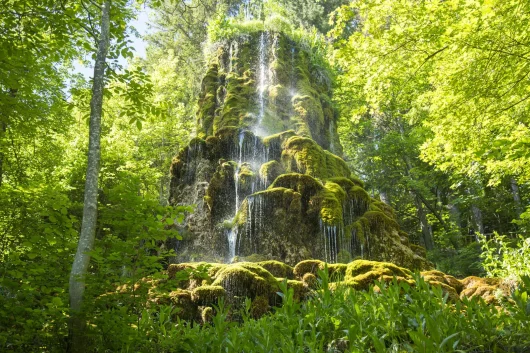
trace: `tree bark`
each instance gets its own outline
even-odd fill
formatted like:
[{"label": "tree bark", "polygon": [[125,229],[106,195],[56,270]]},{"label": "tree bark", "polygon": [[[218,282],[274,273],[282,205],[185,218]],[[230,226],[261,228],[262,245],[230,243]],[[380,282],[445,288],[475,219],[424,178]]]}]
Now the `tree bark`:
[{"label": "tree bark", "polygon": [[471,208],[474,222],[477,228],[478,233],[483,234],[485,233],[485,229],[483,221],[482,212],[478,206],[472,203]]},{"label": "tree bark", "polygon": [[423,204],[422,200],[417,196],[414,198],[417,210],[417,214],[420,221],[421,230],[422,232],[424,245],[427,250],[432,250],[434,247],[434,242],[433,237],[432,228],[428,221],[426,212],[424,211]]},{"label": "tree bark", "polygon": [[517,182],[514,178],[511,178],[510,183],[513,199],[515,204],[515,208],[517,215],[518,219],[523,212],[523,209],[520,196],[519,189]]},{"label": "tree bark", "polygon": [[101,122],[106,59],[110,43],[110,0],[106,0],[102,6],[101,29],[95,63],[91,102],[90,107],[89,141],[88,158],[84,196],[83,216],[78,246],[70,275],[69,284],[70,307],[72,319],[70,329],[71,338],[69,350],[73,352],[80,352],[86,349],[82,343],[84,327],[80,315],[85,287],[85,277],[89,266],[90,258],[89,252],[93,249],[96,228],[97,214],[98,181],[100,162],[100,146]]},{"label": "tree bark", "polygon": [[3,148],[5,136],[7,129],[7,125],[4,121],[0,122],[0,148],[1,146],[0,153],[0,187],[1,187],[3,183],[4,167],[4,162],[5,156]]}]

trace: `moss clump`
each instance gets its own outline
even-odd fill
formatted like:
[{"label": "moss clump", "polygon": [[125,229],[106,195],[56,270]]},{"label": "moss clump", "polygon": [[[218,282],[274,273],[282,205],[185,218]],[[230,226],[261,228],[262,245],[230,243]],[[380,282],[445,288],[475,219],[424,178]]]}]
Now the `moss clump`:
[{"label": "moss clump", "polygon": [[304,286],[310,289],[316,289],[318,286],[318,281],[316,276],[312,273],[305,273],[302,278],[302,282]]},{"label": "moss clump", "polygon": [[212,285],[216,286],[220,286],[224,288],[229,298],[236,296],[254,298],[259,295],[270,295],[276,292],[278,288],[276,280],[272,274],[260,266],[254,263],[238,263],[229,265],[218,272]]},{"label": "moss clump", "polygon": [[251,71],[247,70],[240,76],[235,73],[226,74],[224,90],[225,90],[223,104],[219,114],[215,117],[214,121],[213,132],[229,126],[242,127],[249,127],[252,123],[253,118],[249,112],[252,108],[252,98],[256,95],[255,84]]},{"label": "moss clump", "polygon": [[410,243],[409,246],[414,253],[421,257],[425,257],[424,258],[427,256],[426,251],[427,250],[423,247],[415,244]]},{"label": "moss clump", "polygon": [[346,199],[346,192],[337,184],[329,181],[325,183],[324,187],[315,198],[316,203],[320,206],[320,218],[326,225],[341,225],[343,222],[343,205]]},{"label": "moss clump", "polygon": [[373,234],[377,234],[384,230],[399,230],[399,226],[397,222],[386,214],[382,212],[378,211],[369,211],[364,213],[363,217],[367,219],[370,227],[370,232]]},{"label": "moss clump", "polygon": [[395,217],[395,214],[392,208],[388,205],[381,201],[371,198],[371,201],[369,207],[369,211],[379,212],[383,212],[386,216],[392,219],[396,218]]},{"label": "moss clump", "polygon": [[269,300],[270,299],[266,296],[261,295],[256,297],[252,300],[250,309],[250,313],[253,318],[257,319],[261,317],[267,313],[270,309]]},{"label": "moss clump", "polygon": [[168,277],[169,279],[173,279],[177,273],[178,272],[194,269],[195,269],[195,265],[190,263],[181,263],[177,264],[170,264],[167,269]]},{"label": "moss clump", "polygon": [[356,260],[348,264],[345,274],[345,283],[359,289],[367,289],[375,280],[384,280],[383,276],[389,276],[386,278],[400,277],[407,280],[412,279],[410,270],[397,266],[391,263],[365,260]]},{"label": "moss clump", "polygon": [[399,276],[407,278],[412,275],[411,271],[405,268],[400,267],[392,263],[366,260],[355,260],[347,265],[347,268],[345,274],[345,279],[350,279],[356,277],[357,275],[366,273],[370,271],[377,271],[381,273],[381,275],[391,275]]},{"label": "moss clump", "polygon": [[459,301],[460,299],[459,295],[455,289],[455,288],[443,282],[434,280],[432,279],[424,278],[431,286],[435,287],[439,287],[441,288],[444,295],[447,295],[449,301],[454,302]]},{"label": "moss clump", "polygon": [[217,91],[219,87],[219,80],[218,76],[219,68],[217,64],[211,64],[209,67],[203,79],[201,87],[201,92],[198,103],[199,108],[197,112],[197,124],[200,137],[205,137],[213,134],[213,125],[215,113],[217,106]]},{"label": "moss clump", "polygon": [[336,177],[350,177],[350,172],[344,160],[323,149],[314,141],[308,137],[292,136],[284,144],[281,160],[284,167],[287,172],[292,172],[311,175],[316,178],[325,179]]},{"label": "moss clump", "polygon": [[434,270],[425,271],[421,272],[421,275],[428,283],[435,282],[433,281],[443,283],[453,288],[459,294],[463,290],[464,286],[461,281],[452,276],[446,274],[440,271]]},{"label": "moss clump", "polygon": [[214,278],[218,272],[227,266],[226,264],[216,263],[209,263],[210,267],[208,269],[208,275],[210,278]]},{"label": "moss clump", "polygon": [[295,276],[299,278],[303,278],[303,276],[307,273],[311,273],[314,275],[316,275],[320,269],[324,268],[324,262],[320,260],[306,260],[300,262],[294,267],[293,271]]},{"label": "moss clump", "polygon": [[204,307],[201,313],[201,319],[203,324],[210,323],[211,323],[213,318],[215,314],[213,308],[211,307]]},{"label": "moss clump", "polygon": [[362,187],[358,186],[353,186],[347,190],[348,192],[348,196],[351,200],[353,209],[352,208],[353,213],[357,215],[361,215],[365,213],[368,209],[370,204],[370,199],[371,199],[369,195]]},{"label": "moss clump", "polygon": [[233,212],[233,202],[230,202],[235,199],[234,190],[234,172],[237,167],[235,162],[225,162],[218,166],[210,181],[206,194],[205,200],[209,208],[211,216],[215,223],[225,219]]},{"label": "moss clump", "polygon": [[328,273],[330,277],[330,280],[334,282],[343,280],[345,276],[348,265],[344,263],[337,263],[333,264],[328,264]]},{"label": "moss clump", "polygon": [[202,286],[195,288],[192,292],[192,298],[193,302],[197,304],[202,306],[212,304],[216,304],[220,298],[224,298],[226,296],[226,292],[224,288],[220,286],[208,285],[204,285],[206,286]]},{"label": "moss clump", "polygon": [[295,130],[288,130],[283,132],[265,137],[263,139],[263,143],[266,149],[266,153],[269,160],[280,160],[282,153],[282,147],[285,142],[291,137],[296,136]]},{"label": "moss clump", "polygon": [[251,165],[248,163],[243,163],[239,170],[238,177],[239,189],[242,194],[246,195],[250,194],[253,188],[253,184],[256,182],[257,177],[253,171]]},{"label": "moss clump", "polygon": [[504,284],[502,279],[498,278],[482,278],[474,276],[469,276],[462,280],[463,289],[460,294],[460,298],[467,297],[481,297],[489,304],[498,304],[498,296],[508,297],[510,293],[510,288]]},{"label": "moss clump", "polygon": [[293,268],[290,266],[279,261],[271,260],[267,260],[269,261],[262,261],[257,263],[257,264],[265,269],[269,272],[275,277],[287,278],[289,279],[293,278]]},{"label": "moss clump", "polygon": [[270,260],[265,256],[260,254],[252,254],[248,256],[235,256],[233,260],[232,261],[233,263],[246,262],[258,263],[259,262],[266,261]]},{"label": "moss clump", "polygon": [[284,173],[284,170],[282,166],[278,161],[274,160],[268,162],[263,164],[260,168],[260,177],[266,187],[280,175]]},{"label": "moss clump", "polygon": [[[293,294],[294,300],[298,301],[304,298],[307,292],[307,289],[305,285],[305,282],[297,280],[287,280],[287,288],[292,289],[293,289]],[[316,278],[315,276],[315,280],[316,282]]]},{"label": "moss clump", "polygon": [[291,173],[287,174],[283,174],[276,178],[270,188],[282,187],[293,190],[301,194],[302,199],[302,203],[304,206],[308,205],[310,198],[316,195],[323,189],[323,185],[318,181],[312,177],[308,175],[296,173]]},{"label": "moss clump", "polygon": [[197,305],[193,302],[191,294],[189,291],[179,289],[169,293],[169,298],[171,303],[176,309],[174,312],[175,315],[184,320],[192,320],[196,317],[197,313]]}]

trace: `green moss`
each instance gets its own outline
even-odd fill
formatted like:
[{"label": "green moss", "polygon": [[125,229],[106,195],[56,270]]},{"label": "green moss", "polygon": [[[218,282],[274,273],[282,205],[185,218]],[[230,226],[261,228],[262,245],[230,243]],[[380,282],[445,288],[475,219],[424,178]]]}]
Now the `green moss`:
[{"label": "green moss", "polygon": [[201,319],[203,324],[210,323],[211,323],[213,318],[215,314],[213,308],[211,307],[204,307],[201,313]]},{"label": "green moss", "polygon": [[370,228],[370,232],[373,234],[377,234],[384,230],[388,231],[393,229],[397,231],[399,230],[399,226],[397,222],[386,214],[382,212],[378,211],[368,211],[362,216],[368,220]]},{"label": "green moss", "polygon": [[171,302],[175,309],[172,313],[174,316],[178,316],[180,319],[187,320],[192,320],[196,317],[197,313],[197,305],[192,301],[191,292],[184,290],[178,289],[169,293],[169,298]]},{"label": "green moss", "polygon": [[257,263],[262,261],[266,261],[270,260],[265,256],[260,254],[252,254],[248,256],[235,256],[233,260],[232,261],[233,263],[242,262],[248,262]]},{"label": "green moss", "polygon": [[263,140],[264,145],[268,147],[277,146],[278,148],[282,148],[281,147],[285,141],[286,141],[291,137],[296,136],[296,134],[294,130],[288,130],[282,132],[264,137]]},{"label": "green moss", "polygon": [[325,180],[327,181],[335,183],[341,186],[344,190],[348,190],[356,186],[356,185],[350,178],[346,177],[332,177]]},{"label": "green moss", "polygon": [[209,263],[210,267],[208,269],[208,276],[212,278],[214,278],[218,272],[227,266],[226,264],[216,263]]},{"label": "green moss", "polygon": [[320,218],[326,225],[341,225],[343,222],[343,206],[346,199],[346,192],[341,188],[339,184],[327,181],[324,185],[324,187],[313,200],[320,207]]},{"label": "green moss", "polygon": [[308,175],[296,173],[289,173],[287,174],[283,174],[276,178],[270,188],[274,188],[281,187],[293,190],[301,194],[304,201],[302,202],[307,203],[311,197],[315,195],[323,189],[323,184],[312,177]]},{"label": "green moss", "polygon": [[224,88],[226,92],[221,110],[218,116],[215,116],[213,130],[216,131],[223,128],[232,126],[239,127],[248,127],[252,124],[252,120],[250,112],[252,109],[252,99],[255,95],[255,81],[253,80],[251,71],[247,70],[240,76],[236,73],[230,73],[226,75],[226,84]]},{"label": "green moss", "polygon": [[460,300],[460,298],[457,292],[454,288],[447,284],[433,279],[424,278],[426,282],[428,282],[431,286],[435,287],[439,287],[442,289],[443,295],[447,295],[450,302],[455,302]]},{"label": "green moss", "polygon": [[235,162],[229,161],[231,162],[225,162],[218,166],[209,183],[205,198],[214,222],[218,222],[229,217],[227,216],[234,210],[226,208],[228,205],[227,200],[233,199],[235,197],[233,193],[234,177],[234,172],[237,167]]},{"label": "green moss", "polygon": [[360,187],[363,188],[365,187],[365,185],[363,181],[355,175],[351,174],[349,179],[355,184]]},{"label": "green moss", "polygon": [[272,274],[260,266],[254,263],[235,263],[237,264],[228,265],[217,273],[213,285],[224,287],[229,297],[234,297],[234,296],[255,298],[256,296],[263,295],[270,295],[276,292],[278,288],[277,282]]},{"label": "green moss", "polygon": [[[263,198],[269,209],[275,210],[277,211],[281,209],[291,214],[300,214],[301,210],[301,197],[300,193],[293,191],[293,190],[281,187],[274,188],[270,188],[253,194],[248,197],[255,198]],[[237,225],[243,226],[248,218],[248,198],[243,201],[243,202],[236,218]]]},{"label": "green moss", "polygon": [[395,218],[395,215],[393,209],[388,205],[378,200],[372,198],[371,200],[370,207],[370,211],[379,211],[384,212],[386,216],[391,218]]},{"label": "green moss", "polygon": [[344,160],[333,154],[323,149],[314,141],[310,138],[297,136],[292,136],[284,144],[281,160],[284,167],[287,172],[292,172],[311,175],[316,178],[325,179],[336,177],[349,177],[350,172]]},{"label": "green moss", "polygon": [[301,278],[307,273],[311,273],[315,275],[318,273],[318,270],[324,268],[324,262],[320,260],[304,260],[295,265],[294,269],[293,270],[294,274],[299,278]]},{"label": "green moss", "polygon": [[266,296],[261,295],[256,297],[252,300],[250,309],[250,313],[253,318],[257,319],[261,317],[267,313],[270,309],[269,302],[269,298]]},{"label": "green moss", "polygon": [[279,261],[271,260],[267,260],[269,261],[263,261],[256,263],[260,266],[261,266],[268,271],[274,276],[276,277],[287,278],[293,278],[293,268],[290,266]]},{"label": "green moss", "polygon": [[275,180],[278,176],[285,172],[282,166],[278,161],[274,160],[268,162],[263,164],[260,169],[260,177],[268,187],[268,183],[270,183]]},{"label": "green moss", "polygon": [[312,273],[305,273],[302,277],[302,282],[304,285],[304,287],[311,289],[316,289],[318,286],[318,281],[316,275]]},{"label": "green moss", "polygon": [[345,276],[346,270],[348,266],[346,263],[336,263],[334,264],[328,264],[328,273],[330,277],[330,280],[334,282],[343,280]]},{"label": "green moss", "polygon": [[293,294],[294,300],[298,301],[304,298],[307,292],[307,290],[305,286],[304,287],[304,282],[297,280],[287,280],[287,288],[292,289],[293,289]]},{"label": "green moss", "polygon": [[251,192],[253,183],[254,182],[256,181],[257,177],[253,171],[251,165],[248,163],[243,163],[240,168],[239,170],[238,179],[239,185],[239,189],[243,195],[249,194]]},{"label": "green moss", "polygon": [[224,298],[226,296],[226,292],[224,288],[220,286],[212,285],[206,285],[195,288],[192,292],[192,298],[193,302],[197,304],[202,306],[212,304],[216,304],[220,298]]},{"label": "green moss", "polygon": [[199,97],[197,116],[197,122],[199,134],[200,137],[204,137],[213,134],[213,122],[217,105],[216,99],[216,95],[219,85],[219,77],[218,79],[219,68],[217,64],[211,64],[209,67],[203,79],[201,87],[201,93]]},{"label": "green moss", "polygon": [[397,266],[391,263],[365,260],[356,260],[347,265],[344,279],[346,283],[360,289],[365,289],[376,280],[383,279],[382,276],[401,277],[405,279],[411,279],[411,271],[407,269]]},{"label": "green moss", "polygon": [[442,272],[434,270],[426,271],[421,272],[421,276],[425,279],[424,280],[430,283],[434,282],[438,282],[442,283],[451,287],[459,294],[463,290],[464,286],[460,281],[452,276],[447,275]]}]

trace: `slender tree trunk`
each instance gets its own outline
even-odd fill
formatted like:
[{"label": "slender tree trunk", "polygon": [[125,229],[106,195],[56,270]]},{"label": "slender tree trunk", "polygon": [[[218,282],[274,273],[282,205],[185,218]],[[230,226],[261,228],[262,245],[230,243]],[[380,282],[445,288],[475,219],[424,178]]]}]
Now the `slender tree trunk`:
[{"label": "slender tree trunk", "polygon": [[83,216],[79,241],[69,280],[70,309],[72,318],[70,330],[71,334],[70,352],[83,352],[86,348],[82,343],[84,327],[80,315],[85,287],[85,278],[90,260],[89,252],[93,249],[95,235],[97,216],[98,179],[100,160],[100,141],[102,108],[106,57],[110,44],[110,0],[106,0],[102,6],[101,25],[101,30],[95,63],[91,102],[90,104],[89,146],[88,155],[88,161],[85,186]]},{"label": "slender tree trunk", "polygon": [[523,212],[523,210],[520,196],[519,189],[517,182],[514,178],[511,178],[510,183],[511,188],[517,216],[518,219]]},{"label": "slender tree trunk", "polygon": [[4,141],[7,129],[7,125],[4,121],[0,122],[0,174],[0,187],[1,187],[3,183],[4,169],[4,164],[5,154],[3,149],[4,147]]},{"label": "slender tree trunk", "polygon": [[458,207],[456,205],[452,204],[448,204],[447,207],[449,211],[450,218],[457,226],[460,230],[462,228],[462,224],[460,216],[460,211]]},{"label": "slender tree trunk", "polygon": [[480,234],[484,234],[485,233],[485,229],[483,221],[482,212],[478,206],[472,203],[471,208],[474,222],[477,228],[477,230]]},{"label": "slender tree trunk", "polygon": [[424,209],[422,200],[418,197],[414,198],[417,210],[417,214],[420,221],[421,230],[422,232],[424,245],[427,250],[432,250],[434,247],[434,242],[433,237],[432,228],[428,221],[426,213]]}]

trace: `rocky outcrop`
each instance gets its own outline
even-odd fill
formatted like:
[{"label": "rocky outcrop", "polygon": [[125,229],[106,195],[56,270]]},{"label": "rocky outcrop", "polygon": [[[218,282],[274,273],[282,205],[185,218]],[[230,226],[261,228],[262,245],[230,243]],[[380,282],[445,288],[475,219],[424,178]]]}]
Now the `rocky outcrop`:
[{"label": "rocky outcrop", "polygon": [[198,136],[174,158],[171,169],[170,204],[175,205],[195,205],[195,211],[187,217],[180,231],[183,238],[176,246],[177,262],[201,260],[227,262],[235,259],[256,258],[281,261],[293,265],[305,259],[320,259],[331,263],[348,262],[356,258],[388,261],[410,268],[429,269],[430,265],[418,252],[412,250],[405,233],[401,232],[392,209],[385,204],[372,198],[364,189],[363,183],[353,174],[341,156],[342,150],[336,129],[337,115],[331,102],[331,80],[326,70],[317,61],[311,49],[279,33],[257,32],[219,42],[214,48],[208,71],[203,80],[198,113]]}]

